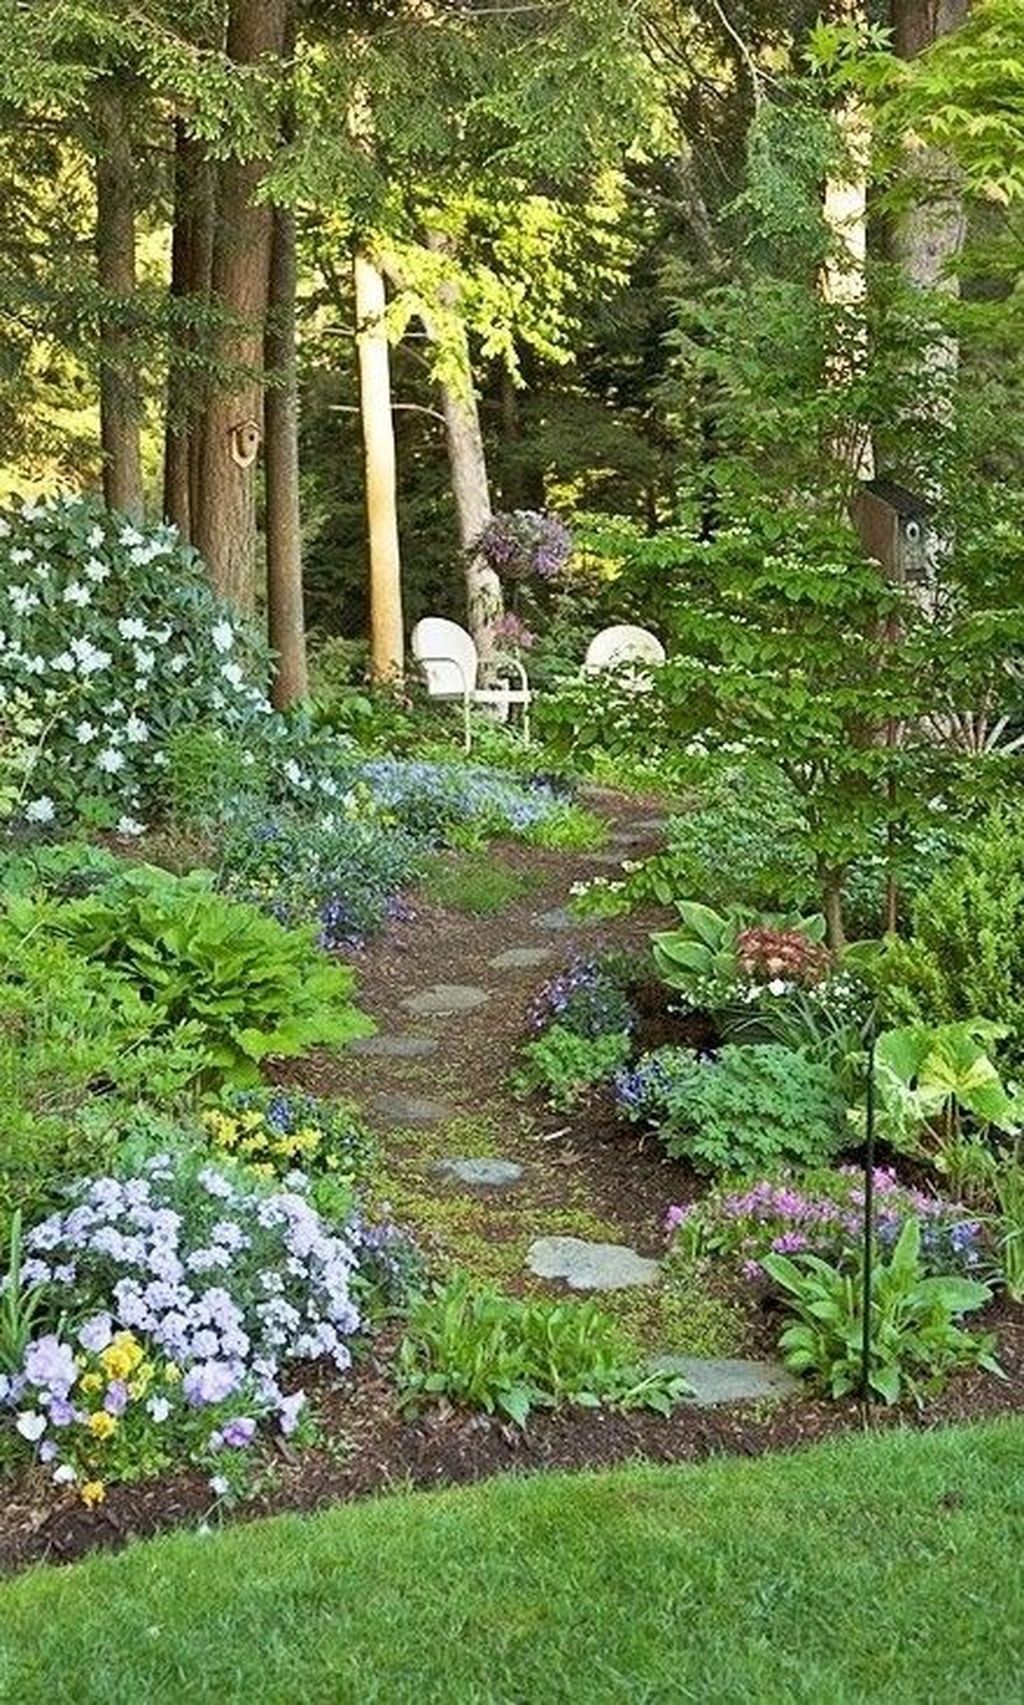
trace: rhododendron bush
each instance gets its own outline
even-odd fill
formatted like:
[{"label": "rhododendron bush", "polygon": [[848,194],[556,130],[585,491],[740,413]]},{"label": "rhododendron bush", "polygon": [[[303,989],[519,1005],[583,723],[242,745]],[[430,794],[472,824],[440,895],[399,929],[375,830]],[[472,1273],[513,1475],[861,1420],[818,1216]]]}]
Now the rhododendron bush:
[{"label": "rhododendron bush", "polygon": [[240,733],[266,715],[266,655],[232,610],[213,595],[201,559],[168,527],[138,527],[94,501],[71,496],[0,511],[0,707],[8,736],[31,724],[35,760],[28,766],[12,813],[36,824],[84,816],[126,834],[139,832],[161,791],[167,766],[167,742],[176,729],[200,723]]}]

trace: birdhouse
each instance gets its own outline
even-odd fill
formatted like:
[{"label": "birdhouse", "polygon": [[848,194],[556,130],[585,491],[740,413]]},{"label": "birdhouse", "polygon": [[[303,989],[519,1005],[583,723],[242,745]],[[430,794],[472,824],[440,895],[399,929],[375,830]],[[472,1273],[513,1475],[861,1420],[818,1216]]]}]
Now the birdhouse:
[{"label": "birdhouse", "polygon": [[866,554],[881,564],[893,580],[902,583],[922,583],[930,577],[932,542],[929,506],[913,492],[891,480],[880,478],[862,483],[850,504],[851,516]]},{"label": "birdhouse", "polygon": [[240,468],[246,469],[254,465],[259,449],[262,435],[257,421],[250,419],[233,426],[231,433],[231,457]]}]

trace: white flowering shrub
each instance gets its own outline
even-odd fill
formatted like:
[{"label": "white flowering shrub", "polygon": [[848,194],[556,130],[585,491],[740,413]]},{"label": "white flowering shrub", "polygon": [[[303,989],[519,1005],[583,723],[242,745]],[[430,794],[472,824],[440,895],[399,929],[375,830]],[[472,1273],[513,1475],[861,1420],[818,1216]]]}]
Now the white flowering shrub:
[{"label": "white flowering shrub", "polygon": [[167,743],[177,729],[202,724],[240,734],[267,714],[267,655],[230,608],[213,595],[199,557],[167,526],[139,528],[91,499],[67,497],[0,510],[0,712],[12,705],[30,709],[40,725],[33,764],[29,768],[14,815],[36,824],[75,817],[128,834],[141,832],[167,771]]}]

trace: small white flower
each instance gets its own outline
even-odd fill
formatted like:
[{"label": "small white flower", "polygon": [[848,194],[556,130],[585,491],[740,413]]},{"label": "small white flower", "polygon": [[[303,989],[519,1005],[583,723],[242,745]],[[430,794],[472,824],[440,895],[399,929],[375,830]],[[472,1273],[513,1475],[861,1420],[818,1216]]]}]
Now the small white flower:
[{"label": "small white flower", "polygon": [[89,720],[83,720],[77,724],[74,731],[77,742],[82,745],[87,744],[96,738],[98,730]]},{"label": "small white flower", "polygon": [[181,653],[176,653],[170,658],[168,666],[172,673],[176,675],[180,674],[186,666],[187,660],[186,656]]},{"label": "small white flower", "polygon": [[226,1495],[230,1489],[230,1482],[223,1476],[218,1475],[211,1477],[209,1482],[210,1490],[218,1497],[222,1497]]},{"label": "small white flower", "polygon": [[71,1464],[65,1463],[58,1466],[54,1471],[52,1477],[53,1482],[58,1485],[66,1485],[73,1484],[77,1477],[75,1468]]},{"label": "small white flower", "polygon": [[131,526],[127,526],[120,532],[120,543],[127,550],[144,544],[144,536]]},{"label": "small white flower", "polygon": [[22,547],[16,547],[11,550],[9,554],[9,559],[12,564],[21,565],[29,563],[33,561],[33,552],[29,549]]},{"label": "small white flower", "polygon": [[781,996],[787,993],[788,986],[784,980],[776,977],[769,981],[767,988],[768,992],[774,996]]},{"label": "small white flower", "polygon": [[35,823],[47,823],[53,821],[55,814],[54,801],[48,796],[44,795],[30,802],[25,811],[25,817],[27,821]]},{"label": "small white flower", "polygon": [[[25,584],[13,584],[8,589],[8,598],[16,614],[23,615],[28,613],[39,605],[39,597]],[[15,553],[11,552],[11,558],[13,562]]]},{"label": "small white flower", "polygon": [[119,619],[117,625],[118,631],[122,638],[134,640],[147,638],[148,630],[145,622],[139,618],[126,617]]},{"label": "small white flower", "polygon": [[92,556],[85,565],[83,572],[88,579],[95,583],[99,584],[109,576],[110,571],[107,565],[97,558]]},{"label": "small white flower", "polygon": [[97,760],[97,764],[100,769],[110,774],[116,774],[123,768],[125,760],[123,754],[111,746],[102,751]]},{"label": "small white flower", "polygon": [[62,673],[72,673],[75,668],[75,657],[68,651],[64,651],[51,659],[51,668]]},{"label": "small white flower", "polygon": [[234,688],[240,688],[243,683],[243,672],[241,667],[236,661],[222,665],[221,674]]},{"label": "small white flower", "polygon": [[155,655],[152,651],[136,646],[135,651],[135,659],[136,667],[140,674],[147,674],[152,671],[155,665]]},{"label": "small white flower", "polygon": [[145,825],[133,817],[127,814],[120,817],[117,826],[118,834],[125,837],[136,837],[144,833]]},{"label": "small white flower", "polygon": [[211,632],[211,639],[216,650],[225,654],[231,650],[234,642],[235,635],[231,623],[223,619],[214,626]]},{"label": "small white flower", "polygon": [[47,667],[45,658],[37,654],[34,656],[24,658],[24,667],[26,672],[32,675],[40,675],[44,673]]},{"label": "small white flower", "polygon": [[99,525],[95,525],[90,532],[86,542],[89,549],[95,551],[102,547],[105,542],[105,536],[103,528]]},{"label": "small white flower", "polygon": [[71,581],[65,588],[63,594],[63,602],[80,607],[87,607],[91,602],[91,591],[79,581]]},{"label": "small white flower", "polygon": [[138,744],[145,743],[149,738],[149,728],[145,721],[133,714],[126,721],[124,732],[129,743]]}]

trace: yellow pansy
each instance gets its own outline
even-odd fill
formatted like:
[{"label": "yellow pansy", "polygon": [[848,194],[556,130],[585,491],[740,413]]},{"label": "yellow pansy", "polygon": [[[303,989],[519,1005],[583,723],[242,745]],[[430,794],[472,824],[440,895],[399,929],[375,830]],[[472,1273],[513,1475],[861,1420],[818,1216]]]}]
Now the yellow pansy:
[{"label": "yellow pansy", "polygon": [[117,1422],[116,1418],[103,1410],[98,1410],[89,1416],[87,1424],[94,1436],[102,1440],[109,1438],[117,1429]]},{"label": "yellow pansy", "polygon": [[100,1481],[88,1481],[81,1486],[80,1495],[83,1503],[90,1509],[103,1501],[105,1497],[105,1484]]},{"label": "yellow pansy", "polygon": [[83,1393],[93,1393],[102,1389],[104,1382],[103,1376],[94,1371],[83,1375],[79,1382]]}]

